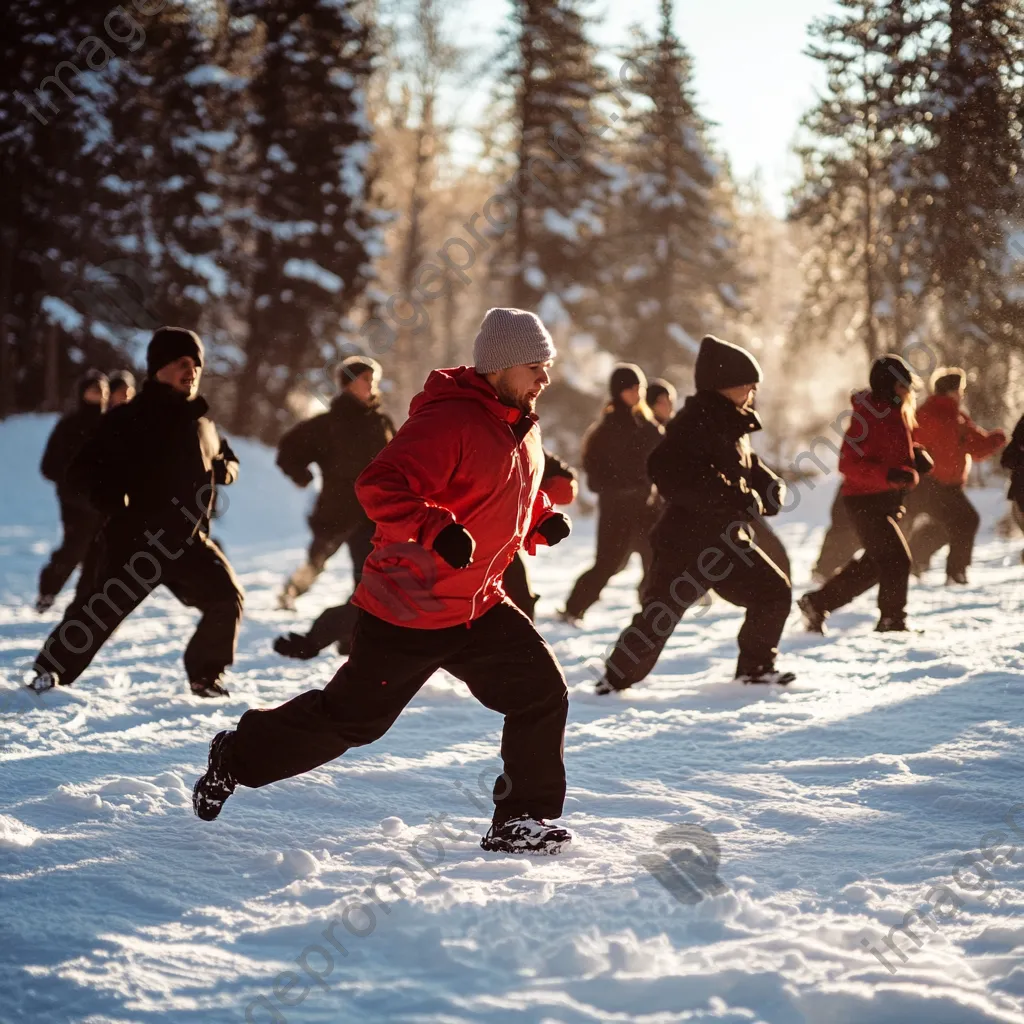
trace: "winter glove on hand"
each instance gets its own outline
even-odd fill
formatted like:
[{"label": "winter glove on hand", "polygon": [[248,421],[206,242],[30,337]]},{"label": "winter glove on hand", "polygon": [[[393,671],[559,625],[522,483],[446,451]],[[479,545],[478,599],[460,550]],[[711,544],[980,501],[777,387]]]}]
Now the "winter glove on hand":
[{"label": "winter glove on hand", "polygon": [[911,487],[915,482],[915,476],[914,471],[907,468],[899,467],[893,467],[887,471],[887,482],[903,487]]},{"label": "winter glove on hand", "polygon": [[556,512],[536,527],[535,532],[544,538],[548,546],[554,546],[567,537],[571,531],[571,521],[569,517],[560,512]]},{"label": "winter glove on hand", "polygon": [[433,543],[433,550],[450,566],[457,569],[463,569],[471,563],[473,554],[475,550],[475,541],[470,533],[464,527],[457,523],[452,523],[439,532]]},{"label": "winter glove on hand", "polygon": [[300,473],[296,473],[292,478],[296,485],[301,488],[305,488],[312,482],[314,478],[313,474],[308,467],[304,467]]},{"label": "winter glove on hand", "polygon": [[1001,429],[997,428],[991,432],[990,437],[994,440],[998,440],[999,447],[1006,445],[1007,441],[1006,433]]},{"label": "winter glove on hand", "polygon": [[934,467],[934,460],[923,446],[914,445],[914,462],[915,468],[920,475],[925,475],[931,472]]}]

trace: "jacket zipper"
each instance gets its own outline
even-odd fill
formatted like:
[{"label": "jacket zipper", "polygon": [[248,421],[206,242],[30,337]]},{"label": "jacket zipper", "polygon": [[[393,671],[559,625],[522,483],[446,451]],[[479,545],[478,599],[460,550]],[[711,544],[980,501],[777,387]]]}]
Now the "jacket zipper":
[{"label": "jacket zipper", "polygon": [[[521,442],[516,442],[513,450],[516,461],[516,465],[520,480],[520,489],[518,500],[516,531],[497,551],[489,563],[483,581],[472,598],[470,619],[466,624],[469,629],[474,617],[476,601],[486,586],[490,571],[496,559],[505,549],[510,541],[519,535],[521,531],[522,501],[525,484],[525,476],[522,469],[522,461],[520,453]],[[515,440],[515,433],[507,422],[506,425]]]}]

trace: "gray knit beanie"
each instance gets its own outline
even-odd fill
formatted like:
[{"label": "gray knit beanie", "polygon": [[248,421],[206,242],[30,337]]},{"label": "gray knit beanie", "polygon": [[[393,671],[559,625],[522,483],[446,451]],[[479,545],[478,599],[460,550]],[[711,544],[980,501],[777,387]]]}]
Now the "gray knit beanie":
[{"label": "gray knit beanie", "polygon": [[552,337],[537,314],[515,308],[491,308],[485,315],[474,343],[474,366],[479,374],[497,372],[516,365],[543,362],[554,359],[556,352]]}]

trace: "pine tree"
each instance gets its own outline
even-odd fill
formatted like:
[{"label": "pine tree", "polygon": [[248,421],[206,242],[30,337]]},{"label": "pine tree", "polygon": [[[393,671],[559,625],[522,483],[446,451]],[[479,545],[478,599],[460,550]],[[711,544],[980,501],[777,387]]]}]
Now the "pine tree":
[{"label": "pine tree", "polygon": [[359,298],[374,273],[371,262],[379,244],[376,218],[370,202],[371,129],[364,110],[366,83],[372,68],[373,50],[369,28],[354,16],[355,4],[328,0],[243,0],[236,13],[257,18],[264,36],[249,88],[252,105],[250,144],[255,167],[248,204],[238,211],[237,222],[246,228],[252,268],[243,363],[237,381],[235,428],[244,434],[282,421],[285,394],[306,374],[312,374],[334,358],[340,321]]},{"label": "pine tree", "polygon": [[892,63],[898,58],[905,4],[876,0],[837,0],[842,12],[817,20],[812,26],[810,56],[824,63],[828,75],[826,93],[801,122],[807,138],[797,149],[803,165],[802,179],[792,193],[791,219],[811,229],[812,244],[805,261],[807,289],[805,313],[826,332],[839,323],[848,324],[846,335],[861,342],[870,360],[899,343],[899,312],[916,290],[912,283],[908,292],[903,279],[911,272],[896,244],[896,235],[912,247],[895,221],[902,216],[896,184],[906,115],[893,88]]},{"label": "pine tree", "polygon": [[1024,10],[1016,0],[947,0],[936,23],[934,5],[917,5],[921,22],[931,13],[931,28],[921,33],[909,67],[917,74],[910,79],[914,89],[906,101],[913,106],[918,127],[908,168],[910,208],[917,214],[922,265],[928,273],[928,288],[941,310],[941,332],[934,342],[946,359],[962,361],[978,380],[971,393],[974,411],[994,420],[1004,412],[1009,354],[1024,323],[1024,305],[1020,301],[1020,256],[1010,251],[1011,234],[1020,226],[1024,197],[1020,176],[1024,67]]},{"label": "pine tree", "polygon": [[581,320],[598,284],[597,245],[605,230],[603,216],[609,175],[603,161],[601,133],[607,127],[595,104],[606,88],[603,71],[598,67],[579,0],[514,0],[512,22],[514,53],[506,80],[512,89],[511,118],[515,133],[511,143],[511,199],[484,209],[494,233],[504,238],[491,267],[509,283],[509,299],[514,306],[535,310],[551,322]]},{"label": "pine tree", "polygon": [[0,209],[0,228],[5,254],[0,271],[0,412],[18,406],[56,408],[83,364],[105,350],[92,334],[93,318],[72,306],[74,295],[95,286],[97,269],[111,258],[106,230],[112,205],[99,185],[114,167],[110,117],[131,56],[144,37],[143,26],[126,11],[95,0],[15,0],[0,11],[0,34],[4,68],[0,75],[0,165],[5,177],[5,201]]},{"label": "pine tree", "polygon": [[640,107],[625,119],[626,187],[619,192],[617,226],[608,243],[607,288],[618,296],[616,325],[609,343],[619,354],[659,371],[666,366],[692,362],[700,336],[719,325],[722,308],[739,309],[742,283],[736,264],[736,245],[727,168],[713,159],[707,139],[707,124],[696,109],[692,83],[692,59],[673,31],[673,0],[661,0],[659,34],[654,41],[643,41],[628,54],[624,77],[640,99]]}]

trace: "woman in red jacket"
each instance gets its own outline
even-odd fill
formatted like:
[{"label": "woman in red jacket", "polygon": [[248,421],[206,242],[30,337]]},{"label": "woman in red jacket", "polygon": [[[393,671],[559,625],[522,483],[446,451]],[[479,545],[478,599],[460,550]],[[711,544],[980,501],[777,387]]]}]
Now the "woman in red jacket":
[{"label": "woman in red jacket", "polygon": [[918,484],[920,471],[927,472],[931,461],[922,449],[915,449],[912,433],[915,424],[911,391],[915,378],[912,370],[899,356],[889,355],[876,360],[870,370],[870,390],[854,393],[852,400],[854,412],[842,444],[838,468],[844,479],[841,491],[845,506],[865,550],[817,590],[806,594],[798,603],[809,631],[824,633],[826,617],[878,583],[880,619],[876,628],[878,632],[907,631],[905,611],[911,562],[910,553],[899,525],[905,493]]},{"label": "woman in red jacket", "polygon": [[[947,563],[947,584],[965,585],[980,517],[964,491],[973,458],[981,461],[991,456],[1007,443],[1003,430],[988,432],[977,427],[961,408],[966,382],[964,371],[958,368],[942,368],[933,377],[933,393],[918,410],[915,439],[928,450],[935,463],[932,475],[923,481],[907,503],[907,524],[914,571],[919,574],[928,568],[932,556],[948,542],[950,548]],[[928,515],[929,523],[909,529],[921,514]]]}]

